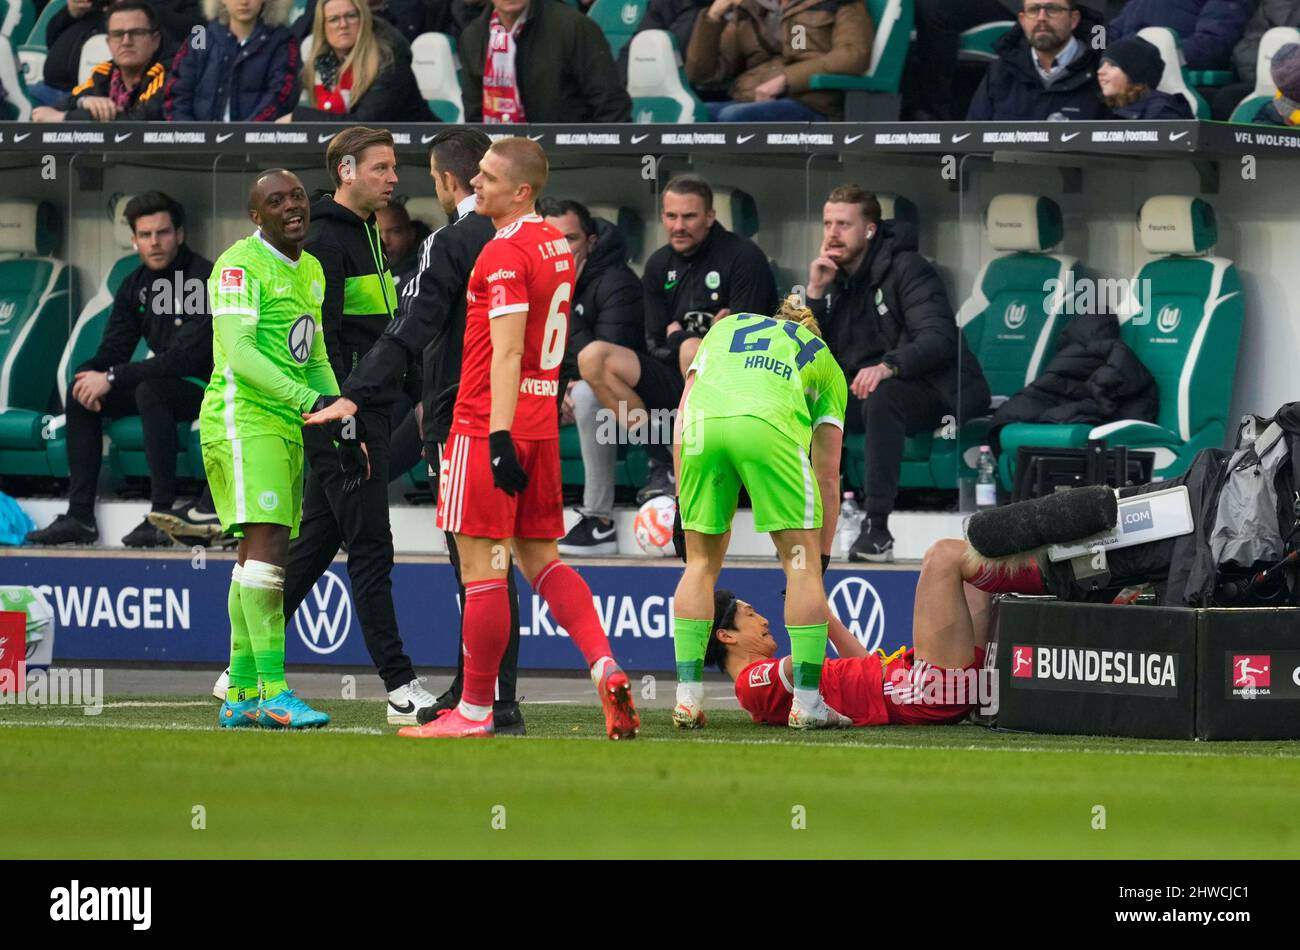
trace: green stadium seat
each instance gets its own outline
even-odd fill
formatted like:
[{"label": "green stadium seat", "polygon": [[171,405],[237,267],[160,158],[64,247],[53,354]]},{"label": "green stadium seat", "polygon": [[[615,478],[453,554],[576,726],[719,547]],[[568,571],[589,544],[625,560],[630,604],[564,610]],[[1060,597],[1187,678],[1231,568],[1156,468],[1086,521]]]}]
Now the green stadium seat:
[{"label": "green stadium seat", "polygon": [[29,34],[36,19],[35,6],[32,0],[0,0],[0,35],[15,44],[22,42]]},{"label": "green stadium seat", "polygon": [[1159,389],[1159,415],[1156,423],[1123,420],[1100,426],[1009,425],[1002,432],[1003,450],[1013,456],[1018,446],[1082,446],[1091,438],[1155,453],[1154,476],[1159,479],[1180,476],[1200,449],[1224,445],[1243,318],[1242,288],[1233,261],[1209,255],[1218,235],[1213,207],[1199,198],[1170,195],[1149,198],[1143,205],[1139,220],[1140,240],[1147,251],[1158,256],[1141,267],[1136,276],[1136,292],[1121,312],[1121,337],[1154,376]]},{"label": "green stadium seat", "polygon": [[961,34],[958,57],[960,61],[987,63],[997,58],[994,48],[998,40],[1010,30],[1018,27],[1015,20],[999,20],[986,22],[966,30]]},{"label": "green stadium seat", "polygon": [[457,72],[458,66],[454,42],[450,37],[441,33],[429,32],[418,35],[412,43],[412,68],[421,92],[431,110],[443,123],[460,123],[464,121],[464,112],[460,84]]},{"label": "green stadium seat", "polygon": [[0,230],[0,475],[49,475],[45,444],[55,415],[51,410],[56,390],[56,365],[53,354],[63,350],[76,301],[70,268],[62,261],[49,256],[58,246],[61,220],[55,208],[47,203],[14,200],[0,202],[0,218],[7,226]]},{"label": "green stadium seat", "polygon": [[751,239],[758,231],[760,225],[756,202],[752,195],[742,190],[728,187],[717,187],[713,189],[716,219],[724,228]]},{"label": "green stadium seat", "polygon": [[861,76],[837,74],[815,74],[810,79],[810,87],[815,90],[840,90],[844,92],[845,121],[890,121],[898,119],[900,103],[899,91],[914,21],[914,0],[865,0],[874,28],[874,38],[871,58],[867,71]]},{"label": "green stadium seat", "polygon": [[16,35],[11,38],[19,64],[19,70],[24,82],[29,85],[33,83],[42,81],[44,65],[47,53],[46,33],[49,22],[67,6],[67,0],[50,0],[43,9],[26,36]]},{"label": "green stadium seat", "polygon": [[[648,458],[644,447],[621,444],[618,450],[618,461],[615,468],[615,487],[641,488],[648,476]],[[579,434],[576,426],[569,425],[560,427],[560,445],[562,481],[565,486],[579,486],[585,484],[585,472],[582,460]]]},{"label": "green stadium seat", "polygon": [[695,94],[683,71],[682,58],[671,33],[660,30],[645,30],[635,34],[629,45],[627,90],[632,102],[633,120],[638,123],[688,123],[709,121],[708,112],[703,103]]},{"label": "green stadium seat", "polygon": [[1300,42],[1300,29],[1293,27],[1274,27],[1264,33],[1260,41],[1257,59],[1257,77],[1255,86],[1251,93],[1236,106],[1229,118],[1230,122],[1250,123],[1265,104],[1273,100],[1277,91],[1271,76],[1271,67],[1273,56],[1284,45]]},{"label": "green stadium seat", "polygon": [[587,13],[601,28],[610,46],[613,57],[617,59],[624,46],[631,40],[646,11],[648,0],[596,0]]},{"label": "green stadium seat", "polygon": [[0,36],[0,86],[4,92],[4,101],[0,105],[0,120],[29,121],[32,107],[26,95],[26,87],[22,79],[19,64],[15,58],[10,42],[7,38]]},{"label": "green stadium seat", "polygon": [[1164,74],[1158,86],[1159,91],[1183,96],[1188,102],[1194,117],[1201,119],[1209,119],[1211,114],[1208,102],[1198,93],[1189,79],[1183,65],[1185,61],[1177,35],[1171,29],[1163,27],[1147,27],[1138,31],[1137,35],[1156,46],[1160,52],[1165,65]]}]

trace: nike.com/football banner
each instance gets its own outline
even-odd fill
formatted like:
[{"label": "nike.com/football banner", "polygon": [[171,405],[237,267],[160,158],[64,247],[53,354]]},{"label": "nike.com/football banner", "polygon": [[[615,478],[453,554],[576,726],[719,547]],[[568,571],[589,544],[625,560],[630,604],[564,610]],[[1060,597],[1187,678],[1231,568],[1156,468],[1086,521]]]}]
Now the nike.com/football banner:
[{"label": "nike.com/football banner", "polygon": [[[159,558],[16,556],[0,558],[0,584],[29,584],[42,591],[51,606],[58,631],[55,660],[104,660],[225,663],[230,643],[226,603],[232,560],[211,556],[200,570],[187,557]],[[664,560],[609,567],[575,565],[593,591],[595,605],[621,663],[633,670],[673,671],[671,599],[681,572],[681,562]],[[393,570],[393,595],[401,632],[409,655],[417,666],[455,666],[459,616],[454,574],[447,563],[397,563]],[[826,575],[831,608],[868,649],[910,646],[913,600],[919,572],[910,570],[832,570]],[[318,582],[286,627],[286,652],[289,663],[370,666],[354,607],[345,565],[338,561]],[[521,581],[521,669],[580,669],[582,660],[539,597]],[[782,654],[790,650],[783,623],[784,574],[774,566],[724,568],[720,581],[768,618]]]}]

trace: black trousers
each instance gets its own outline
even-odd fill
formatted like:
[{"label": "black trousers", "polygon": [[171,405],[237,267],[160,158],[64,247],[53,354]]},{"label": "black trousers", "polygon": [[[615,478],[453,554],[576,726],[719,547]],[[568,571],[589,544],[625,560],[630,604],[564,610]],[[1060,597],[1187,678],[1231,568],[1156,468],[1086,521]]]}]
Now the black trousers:
[{"label": "black trousers", "polygon": [[[497,680],[498,702],[513,702],[517,701],[518,657],[520,641],[520,610],[516,574],[512,562],[507,572],[508,594],[510,609],[510,636],[499,667]],[[447,533],[446,538],[449,557],[457,580],[458,594],[462,607],[460,617],[457,674],[448,691],[458,699],[462,693],[464,673],[464,620],[465,588],[462,576],[459,552],[453,534]],[[433,471],[438,472],[440,467],[439,459],[434,457]],[[435,476],[434,481],[436,493],[437,480]]]},{"label": "black trousers", "polygon": [[924,380],[887,379],[881,382],[873,393],[863,401],[849,393],[846,415],[849,431],[864,431],[866,438],[865,498],[863,507],[868,515],[886,515],[892,512],[897,494],[900,468],[905,440],[908,435],[938,427],[949,408],[937,390]]},{"label": "black trousers", "polygon": [[114,385],[101,401],[101,412],[85,409],[69,392],[66,411],[66,438],[70,471],[69,512],[83,522],[94,521],[94,508],[103,450],[103,420],[139,415],[141,419],[146,459],[151,475],[151,506],[153,510],[168,510],[174,505],[176,496],[176,459],[178,448],[177,423],[197,419],[203,396],[203,388],[180,377],[145,379],[134,386]]},{"label": "black trousers", "polygon": [[985,22],[1015,19],[1015,14],[1000,0],[916,0],[915,13],[916,32],[915,55],[922,68],[915,71],[916,108],[929,113],[937,120],[961,120],[966,116],[952,114],[953,85],[957,70],[961,32]]},{"label": "black trousers", "polygon": [[284,607],[286,619],[292,615],[337,554],[342,543],[347,546],[347,567],[357,613],[368,652],[388,691],[395,689],[414,679],[413,667],[403,648],[393,603],[391,577],[394,555],[388,503],[390,415],[388,407],[378,410],[361,409],[358,415],[364,427],[372,475],[352,494],[344,494],[337,453],[330,439],[317,427],[304,427],[303,436],[308,472],[299,537],[291,544],[286,574]]}]

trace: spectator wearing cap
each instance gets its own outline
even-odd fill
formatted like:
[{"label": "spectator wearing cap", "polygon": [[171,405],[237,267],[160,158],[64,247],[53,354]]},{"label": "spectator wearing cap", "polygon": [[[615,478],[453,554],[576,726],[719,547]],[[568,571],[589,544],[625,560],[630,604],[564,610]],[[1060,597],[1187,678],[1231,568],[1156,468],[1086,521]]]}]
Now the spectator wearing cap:
[{"label": "spectator wearing cap", "polygon": [[1253,123],[1296,127],[1300,126],[1300,42],[1283,45],[1275,54],[1271,66],[1271,76],[1277,91],[1273,100],[1262,107],[1253,119]]},{"label": "spectator wearing cap", "polygon": [[1105,104],[1111,109],[1113,119],[1192,119],[1194,114],[1184,96],[1159,91],[1157,87],[1164,72],[1164,61],[1156,46],[1136,35],[1114,42],[1106,50],[1096,73]]}]

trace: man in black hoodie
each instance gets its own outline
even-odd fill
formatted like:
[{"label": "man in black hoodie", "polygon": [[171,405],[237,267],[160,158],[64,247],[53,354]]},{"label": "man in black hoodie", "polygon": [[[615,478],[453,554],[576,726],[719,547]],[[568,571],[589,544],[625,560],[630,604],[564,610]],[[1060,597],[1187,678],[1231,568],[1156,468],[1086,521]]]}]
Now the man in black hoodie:
[{"label": "man in black hoodie", "polygon": [[592,346],[597,340],[643,353],[645,348],[645,326],[642,287],[639,279],[627,264],[627,244],[621,232],[610,222],[592,217],[588,209],[578,201],[545,199],[537,205],[540,213],[565,236],[574,259],[576,279],[571,305],[566,357],[561,369],[561,379],[567,383],[561,422],[571,417],[579,432],[585,476],[583,505],[579,510],[581,518],[559,543],[561,554],[592,555],[617,553],[617,538],[613,518],[615,469],[618,445],[601,424],[601,403],[583,373],[585,351],[588,373],[593,369],[591,356],[598,349]]},{"label": "man in black hoodie", "polygon": [[[389,694],[388,723],[415,724],[418,709],[431,706],[435,698],[423,688],[403,647],[391,594],[393,547],[388,500],[392,404],[401,396],[401,379],[394,379],[355,415],[355,424],[369,456],[369,475],[350,493],[330,437],[319,427],[304,427],[304,447],[309,467],[299,536],[290,549],[285,582],[285,616],[291,616],[344,544],[353,597],[366,646]],[[321,324],[335,377],[342,383],[389,326],[397,308],[396,292],[376,224],[376,211],[387,204],[398,181],[392,135],[387,130],[358,127],[347,128],[330,139],[325,160],[337,191],[313,201],[305,249],[319,260],[326,280]]]},{"label": "man in black hoodie", "polygon": [[990,392],[978,363],[957,326],[943,283],[932,266],[915,249],[915,235],[903,223],[883,223],[877,197],[854,184],[833,188],[824,205],[822,253],[811,263],[807,289],[808,305],[820,323],[824,340],[844,371],[850,391],[846,422],[853,432],[859,420],[866,433],[865,522],[849,553],[851,560],[887,561],[893,558],[893,539],[886,524],[894,505],[905,438],[909,434],[938,428],[947,414],[959,421],[984,414],[990,403]]},{"label": "man in black hoodie", "polygon": [[1018,18],[1020,29],[1012,30],[998,40],[994,48],[999,58],[991,63],[972,100],[966,119],[992,121],[1094,120],[1108,117],[1094,78],[1101,57],[1093,44],[1095,31],[1101,28],[1101,16],[1073,0],[1026,0]]}]

